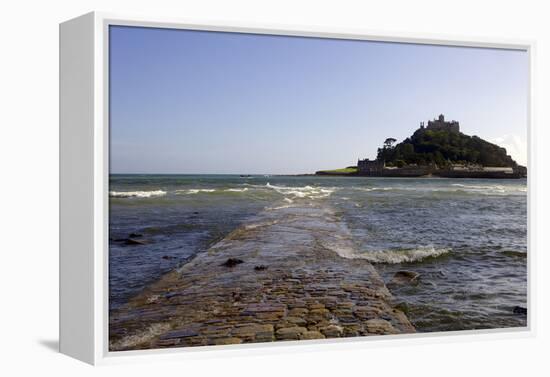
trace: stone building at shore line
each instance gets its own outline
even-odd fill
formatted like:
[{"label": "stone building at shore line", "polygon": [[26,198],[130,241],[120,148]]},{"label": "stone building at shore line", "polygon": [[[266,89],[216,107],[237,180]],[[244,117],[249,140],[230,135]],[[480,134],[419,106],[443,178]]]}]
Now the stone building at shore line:
[{"label": "stone building at shore line", "polygon": [[377,173],[382,172],[385,167],[385,165],[384,161],[374,160],[370,160],[367,158],[362,160],[358,158],[357,167],[359,172],[366,173]]}]

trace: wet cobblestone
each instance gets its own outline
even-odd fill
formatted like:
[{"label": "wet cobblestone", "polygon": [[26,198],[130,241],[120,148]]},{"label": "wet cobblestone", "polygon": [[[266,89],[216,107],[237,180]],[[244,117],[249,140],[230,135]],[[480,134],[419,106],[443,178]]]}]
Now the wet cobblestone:
[{"label": "wet cobblestone", "polygon": [[[310,204],[261,212],[252,223],[241,227],[178,270],[170,272],[133,299],[125,306],[110,315],[110,350],[121,350],[230,344],[392,334],[415,332],[414,328],[404,314],[391,305],[391,295],[373,266],[363,259],[342,257],[352,255],[355,248],[348,229],[331,208],[321,204]],[[232,266],[223,265],[230,257],[243,262]],[[263,265],[266,269],[255,269]]]}]

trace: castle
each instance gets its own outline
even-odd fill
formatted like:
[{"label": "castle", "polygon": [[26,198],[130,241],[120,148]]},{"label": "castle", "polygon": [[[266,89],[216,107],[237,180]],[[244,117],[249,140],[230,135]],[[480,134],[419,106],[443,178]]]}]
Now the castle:
[{"label": "castle", "polygon": [[[438,118],[428,122],[426,129],[438,131],[445,130],[451,131],[456,133],[460,132],[459,126],[459,122],[453,120],[450,122],[445,121],[444,115],[440,114]],[[425,128],[425,123],[420,121],[420,128]]]}]

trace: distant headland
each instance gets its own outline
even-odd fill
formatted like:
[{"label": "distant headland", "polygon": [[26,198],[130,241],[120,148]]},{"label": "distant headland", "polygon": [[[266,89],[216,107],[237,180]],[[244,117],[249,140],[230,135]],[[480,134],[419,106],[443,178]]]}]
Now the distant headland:
[{"label": "distant headland", "polygon": [[454,120],[447,122],[443,114],[436,119],[420,123],[420,127],[409,137],[400,143],[395,144],[397,140],[393,138],[386,138],[382,147],[378,148],[376,160],[359,159],[356,165],[341,169],[317,171],[314,175],[355,176],[398,177],[427,177],[434,176],[452,178],[523,178],[527,176],[527,168],[516,163],[507,153],[506,149],[475,136],[469,136],[462,133],[458,122]]}]

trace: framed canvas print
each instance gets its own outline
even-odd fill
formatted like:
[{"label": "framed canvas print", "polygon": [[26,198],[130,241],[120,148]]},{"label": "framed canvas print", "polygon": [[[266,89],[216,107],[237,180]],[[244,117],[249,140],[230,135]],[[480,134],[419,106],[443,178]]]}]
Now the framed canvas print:
[{"label": "framed canvas print", "polygon": [[379,339],[411,342],[430,335],[489,336],[493,333],[529,333],[531,328],[528,223],[532,44],[528,42],[471,41],[309,29],[254,28],[244,25],[204,25],[90,13],[60,25],[61,152],[60,347],[62,352],[93,364],[123,357],[205,350],[243,350],[264,345],[297,345]]}]

